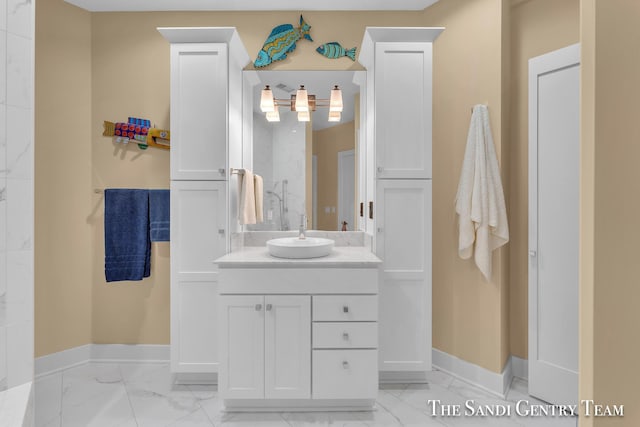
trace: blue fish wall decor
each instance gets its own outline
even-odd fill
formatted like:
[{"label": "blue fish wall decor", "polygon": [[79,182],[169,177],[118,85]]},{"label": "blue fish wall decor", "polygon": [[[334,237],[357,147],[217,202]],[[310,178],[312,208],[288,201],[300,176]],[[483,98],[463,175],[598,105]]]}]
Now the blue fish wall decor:
[{"label": "blue fish wall decor", "polygon": [[350,49],[346,49],[337,42],[330,42],[322,45],[317,48],[316,51],[327,58],[334,59],[346,56],[350,58],[352,61],[356,61],[356,46]]},{"label": "blue fish wall decor", "polygon": [[280,25],[274,28],[267,39],[254,62],[254,66],[257,68],[265,67],[273,62],[282,60],[286,58],[287,54],[295,50],[297,41],[303,37],[309,41],[313,41],[309,33],[311,28],[304,20],[301,14],[300,19],[300,25],[297,29],[291,24],[286,24]]}]

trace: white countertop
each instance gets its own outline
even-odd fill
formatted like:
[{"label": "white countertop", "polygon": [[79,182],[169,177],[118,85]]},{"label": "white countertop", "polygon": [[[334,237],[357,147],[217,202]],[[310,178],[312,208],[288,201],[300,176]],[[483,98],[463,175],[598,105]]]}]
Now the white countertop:
[{"label": "white countertop", "polygon": [[213,261],[221,268],[266,268],[264,267],[283,268],[323,267],[338,268],[375,268],[383,262],[366,247],[360,246],[341,246],[339,247],[334,247],[331,253],[327,256],[318,258],[302,259],[289,259],[273,257],[268,252],[267,247],[245,247],[241,249],[225,255]]}]

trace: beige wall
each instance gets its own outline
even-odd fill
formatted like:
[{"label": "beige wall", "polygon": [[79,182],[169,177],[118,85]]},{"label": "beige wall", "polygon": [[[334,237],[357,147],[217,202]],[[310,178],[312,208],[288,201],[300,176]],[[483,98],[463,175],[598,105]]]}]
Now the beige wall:
[{"label": "beige wall", "polygon": [[[336,39],[346,46],[360,46],[365,26],[446,26],[434,47],[434,271],[434,347],[497,372],[501,371],[509,351],[508,320],[508,266],[507,249],[500,250],[495,258],[493,283],[484,281],[472,262],[459,260],[456,249],[457,235],[453,205],[466,139],[471,107],[477,103],[489,104],[495,142],[507,178],[509,151],[503,139],[507,101],[503,89],[508,89],[508,67],[500,62],[508,52],[507,35],[503,28],[510,12],[504,6],[506,0],[442,0],[424,12],[304,12],[316,44]],[[230,12],[225,13],[98,13],[91,15],[91,38],[91,50],[91,99],[86,91],[84,101],[73,104],[86,116],[90,110],[90,150],[82,153],[83,165],[90,169],[91,179],[83,183],[89,190],[89,210],[95,210],[89,222],[92,245],[91,266],[92,272],[88,278],[91,304],[77,309],[90,315],[91,339],[95,342],[167,344],[169,339],[169,297],[168,244],[153,244],[152,277],[140,283],[105,283],[103,270],[102,197],[90,194],[91,187],[168,187],[168,153],[153,148],[142,152],[133,146],[123,149],[100,135],[102,120],[122,120],[129,116],[147,117],[161,128],[169,123],[169,45],[155,29],[159,26],[236,26],[252,59],[273,26],[286,22],[296,23],[298,14],[293,12]],[[288,60],[274,65],[271,69],[356,69],[359,65],[346,59],[328,60],[315,52],[312,44],[303,40]],[[74,28],[77,10],[67,5],[63,15],[42,15],[51,26]],[[73,347],[75,341],[66,338],[67,328],[59,328],[58,348]],[[47,265],[36,265],[38,277],[46,277]],[[55,248],[62,253],[67,249],[67,242],[57,241]],[[60,41],[61,45],[75,46],[72,41]],[[61,139],[60,144],[73,146],[70,141]],[[66,289],[59,298],[70,298]],[[42,304],[38,310],[50,310]],[[79,189],[78,197],[86,197]]]},{"label": "beige wall", "polygon": [[466,143],[471,108],[480,102],[489,106],[492,131],[501,166],[504,170],[505,159],[501,157],[503,143],[501,122],[502,110],[502,20],[503,6],[501,0],[442,0],[426,10],[423,25],[447,27],[434,44],[433,105],[433,346],[440,350],[495,372],[501,372],[508,353],[508,337],[506,333],[508,322],[505,300],[507,296],[507,278],[504,273],[506,248],[494,252],[494,278],[491,283],[487,282],[471,260],[460,260],[457,251],[458,234],[454,203]]},{"label": "beige wall", "polygon": [[69,5],[61,0],[38,1],[36,6],[35,99],[35,284],[35,357],[41,356],[91,342],[91,286],[92,252],[91,227],[98,209],[98,200],[92,194],[91,135],[91,17],[89,13]]},{"label": "beige wall", "polygon": [[519,0],[513,2],[511,13],[511,68],[512,82],[509,144],[511,150],[509,176],[510,208],[510,331],[511,353],[522,358],[527,358],[528,320],[528,133],[528,59],[578,42],[580,21],[579,0]]},{"label": "beige wall", "polygon": [[640,129],[637,124],[640,113],[640,82],[640,57],[636,54],[640,43],[640,2],[624,0],[581,0],[581,34],[582,52],[581,83],[582,115],[581,120],[582,142],[581,173],[581,270],[580,399],[591,399],[607,404],[625,404],[625,418],[581,418],[580,426],[640,426],[640,390],[637,386],[640,376],[637,365],[640,348],[638,337],[640,289],[637,283],[640,272],[638,256],[640,201],[637,196],[640,173],[638,162],[640,155]]},{"label": "beige wall", "polygon": [[[313,132],[313,154],[317,156],[317,174],[318,178],[317,189],[317,230],[338,230],[338,199],[337,195],[338,183],[338,151],[355,150],[355,136],[354,121]],[[336,211],[328,214],[324,210],[324,206],[336,207]],[[348,224],[349,229],[353,231],[353,224]]]},{"label": "beige wall", "polygon": [[[189,13],[87,13],[58,0],[38,3],[37,77],[36,226],[36,355],[40,356],[91,342],[102,343],[144,343],[165,344],[169,343],[169,249],[167,243],[154,243],[152,250],[152,276],[141,282],[105,283],[104,276],[103,197],[92,193],[92,189],[114,187],[167,188],[169,183],[169,157],[167,152],[155,149],[141,151],[134,146],[122,147],[101,136],[103,120],[124,120],[130,116],[148,118],[159,127],[169,127],[169,45],[155,29],[159,26],[236,26],[248,51],[255,56],[272,27],[285,22],[297,23],[298,13],[269,12]],[[304,12],[305,19],[313,27],[312,34],[317,43],[334,40],[338,29],[339,40],[346,46],[359,46],[366,25],[421,25],[422,12],[374,12],[360,13]],[[328,60],[315,52],[313,44],[303,41],[290,59],[274,65],[271,69],[352,69],[361,67],[348,59]],[[67,123],[74,123],[72,139]]]},{"label": "beige wall", "polygon": [[[115,19],[113,15],[94,14],[92,22],[92,140],[93,147],[91,161],[93,174],[92,181],[95,188],[169,188],[169,151],[152,148],[142,151],[134,144],[114,144],[111,139],[102,136],[102,120],[126,121],[129,116],[150,119],[158,128],[169,129],[169,77],[167,45],[157,32],[142,31],[144,19],[140,19],[140,27],[134,22],[136,13]],[[104,273],[103,196],[94,201],[101,206],[94,216],[93,227],[93,243],[92,339],[96,343],[141,343],[164,344],[169,343],[169,242],[152,243],[151,276],[140,282],[122,282],[106,283]]]}]

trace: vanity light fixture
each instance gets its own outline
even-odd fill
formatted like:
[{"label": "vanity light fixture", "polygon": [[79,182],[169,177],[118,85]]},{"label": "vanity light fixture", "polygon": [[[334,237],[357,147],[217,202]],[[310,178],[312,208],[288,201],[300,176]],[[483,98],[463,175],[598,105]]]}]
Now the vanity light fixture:
[{"label": "vanity light fixture", "polygon": [[276,111],[276,106],[274,102],[273,93],[269,86],[270,85],[266,85],[261,94],[261,101],[260,105],[261,111],[266,113]]},{"label": "vanity light fixture", "polygon": [[265,113],[265,114],[267,121],[272,122],[278,122],[280,121],[280,117],[277,104],[276,106],[275,104],[274,107],[273,111],[269,111]]},{"label": "vanity light fixture", "polygon": [[337,111],[330,111],[328,117],[328,121],[331,122],[340,122],[341,118],[341,112]]},{"label": "vanity light fixture", "polygon": [[329,122],[339,122],[341,119],[341,112],[343,111],[342,92],[337,84],[333,88],[329,99],[316,99],[315,95],[309,94],[302,84],[295,95],[291,95],[290,99],[277,99],[273,97],[273,92],[267,84],[261,94],[260,107],[262,112],[266,112],[266,117],[268,121],[280,121],[278,106],[285,107],[298,113],[298,121],[305,122],[310,120],[310,113],[320,107],[329,108]]},{"label": "vanity light fixture", "polygon": [[[301,85],[296,94],[295,103],[295,110],[299,112],[310,112],[309,106],[309,102],[307,90],[304,87],[304,85]],[[306,121],[308,120],[303,120]]]},{"label": "vanity light fixture", "polygon": [[329,107],[331,112],[336,112],[341,113],[343,110],[342,93],[337,84],[331,91],[330,103]]},{"label": "vanity light fixture", "polygon": [[298,111],[297,115],[298,117],[298,121],[303,122],[309,122],[310,120],[310,113],[307,111]]}]

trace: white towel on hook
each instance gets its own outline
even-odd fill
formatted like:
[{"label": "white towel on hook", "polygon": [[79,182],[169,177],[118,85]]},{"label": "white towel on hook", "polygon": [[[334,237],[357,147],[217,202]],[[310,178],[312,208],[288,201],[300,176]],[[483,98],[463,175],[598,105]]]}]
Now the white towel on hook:
[{"label": "white towel on hook", "polygon": [[254,173],[254,183],[255,205],[256,223],[261,223],[264,221],[263,216],[263,178],[259,175]]},{"label": "white towel on hook", "polygon": [[489,122],[488,108],[484,105],[476,105],[473,109],[463,164],[456,199],[456,212],[459,216],[459,256],[464,259],[468,259],[473,255],[477,266],[487,280],[491,281],[492,251],[509,242],[509,234],[505,202],[499,167]]},{"label": "white towel on hook", "polygon": [[256,210],[254,184],[254,177],[251,171],[245,169],[243,174],[238,174],[238,219],[240,225],[249,224],[256,224]]}]

